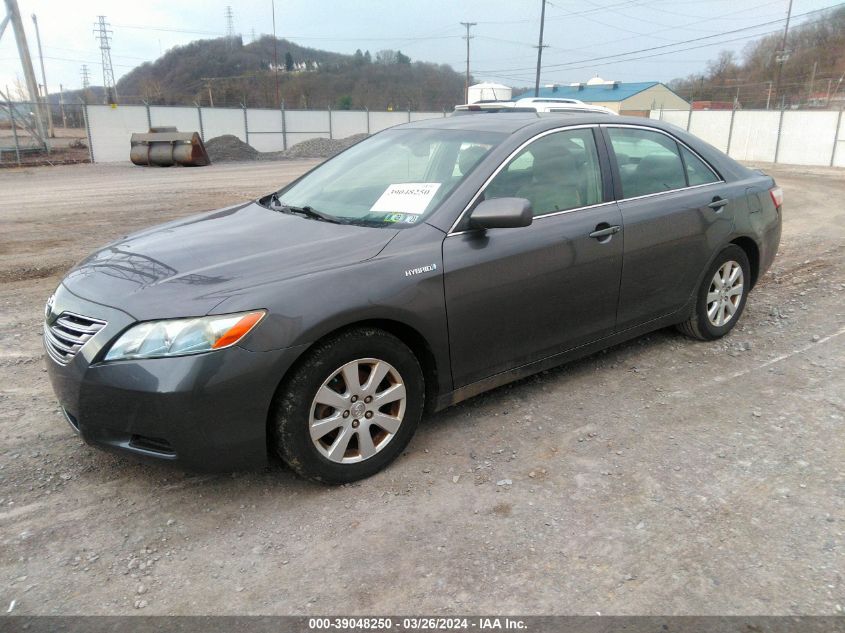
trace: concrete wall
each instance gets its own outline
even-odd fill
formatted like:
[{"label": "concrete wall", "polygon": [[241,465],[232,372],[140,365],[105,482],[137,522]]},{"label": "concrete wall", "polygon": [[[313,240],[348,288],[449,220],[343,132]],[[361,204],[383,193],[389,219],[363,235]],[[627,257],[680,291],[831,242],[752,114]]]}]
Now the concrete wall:
[{"label": "concrete wall", "polygon": [[150,126],[176,126],[180,132],[199,132],[204,140],[227,134],[233,135],[260,151],[278,151],[302,141],[317,137],[330,138],[344,138],[356,134],[377,132],[402,123],[446,116],[443,112],[394,112],[299,110],[189,107],[176,106],[88,105],[87,110],[93,162],[120,162],[129,160],[130,138],[132,133],[147,131]]},{"label": "concrete wall", "polygon": [[688,130],[694,134],[737,160],[805,165],[845,167],[845,123],[841,110],[780,111],[772,110],[738,110],[734,111],[712,110],[657,110],[651,111],[651,118],[663,120]]}]

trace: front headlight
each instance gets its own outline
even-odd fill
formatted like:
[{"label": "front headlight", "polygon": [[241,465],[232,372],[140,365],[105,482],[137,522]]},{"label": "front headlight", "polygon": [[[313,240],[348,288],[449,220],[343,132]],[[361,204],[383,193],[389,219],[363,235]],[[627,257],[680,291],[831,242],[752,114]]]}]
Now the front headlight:
[{"label": "front headlight", "polygon": [[132,327],[121,335],[106,354],[105,361],[190,355],[228,347],[238,342],[264,317],[265,311],[253,312],[195,318],[165,320],[140,323]]}]

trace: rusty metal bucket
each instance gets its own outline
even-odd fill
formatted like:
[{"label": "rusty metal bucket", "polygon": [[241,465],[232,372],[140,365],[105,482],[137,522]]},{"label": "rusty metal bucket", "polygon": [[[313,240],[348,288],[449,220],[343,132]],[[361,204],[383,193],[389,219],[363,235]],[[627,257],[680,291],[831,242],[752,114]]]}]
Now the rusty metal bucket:
[{"label": "rusty metal bucket", "polygon": [[148,133],[135,133],[131,135],[130,144],[130,159],[135,165],[146,166],[205,166],[211,163],[201,138],[197,132],[178,132],[176,127],[155,127],[150,129]]}]

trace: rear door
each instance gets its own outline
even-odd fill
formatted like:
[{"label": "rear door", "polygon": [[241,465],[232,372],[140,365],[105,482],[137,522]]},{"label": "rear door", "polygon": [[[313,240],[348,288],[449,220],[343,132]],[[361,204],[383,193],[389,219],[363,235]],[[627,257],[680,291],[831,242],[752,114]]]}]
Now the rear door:
[{"label": "rear door", "polygon": [[[518,197],[530,199],[536,216],[529,227],[486,230],[462,230],[448,234],[443,245],[444,276],[453,376],[457,388],[610,334],[614,328],[622,263],[621,215],[613,199],[609,180],[603,182],[602,173],[609,168],[606,155],[598,151],[592,127],[546,132],[512,156],[486,186],[473,205],[485,198]],[[606,227],[618,227],[618,233],[594,237],[589,234]]]},{"label": "rear door", "polygon": [[604,131],[613,161],[614,179],[625,231],[624,265],[621,280],[618,329],[622,330],[669,314],[681,308],[693,293],[700,275],[712,256],[717,245],[725,243],[733,229],[735,196],[717,173],[688,147],[669,134],[656,129],[625,125],[604,125]]}]

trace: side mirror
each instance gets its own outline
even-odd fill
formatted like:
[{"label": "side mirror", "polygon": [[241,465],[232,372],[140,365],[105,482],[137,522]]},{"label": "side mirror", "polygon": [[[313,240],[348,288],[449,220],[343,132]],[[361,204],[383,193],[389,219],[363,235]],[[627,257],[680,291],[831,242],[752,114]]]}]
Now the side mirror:
[{"label": "side mirror", "polygon": [[528,199],[509,197],[507,198],[496,198],[483,201],[477,205],[470,215],[470,228],[490,229],[497,228],[512,228],[523,227],[531,225],[533,220],[532,204]]}]

